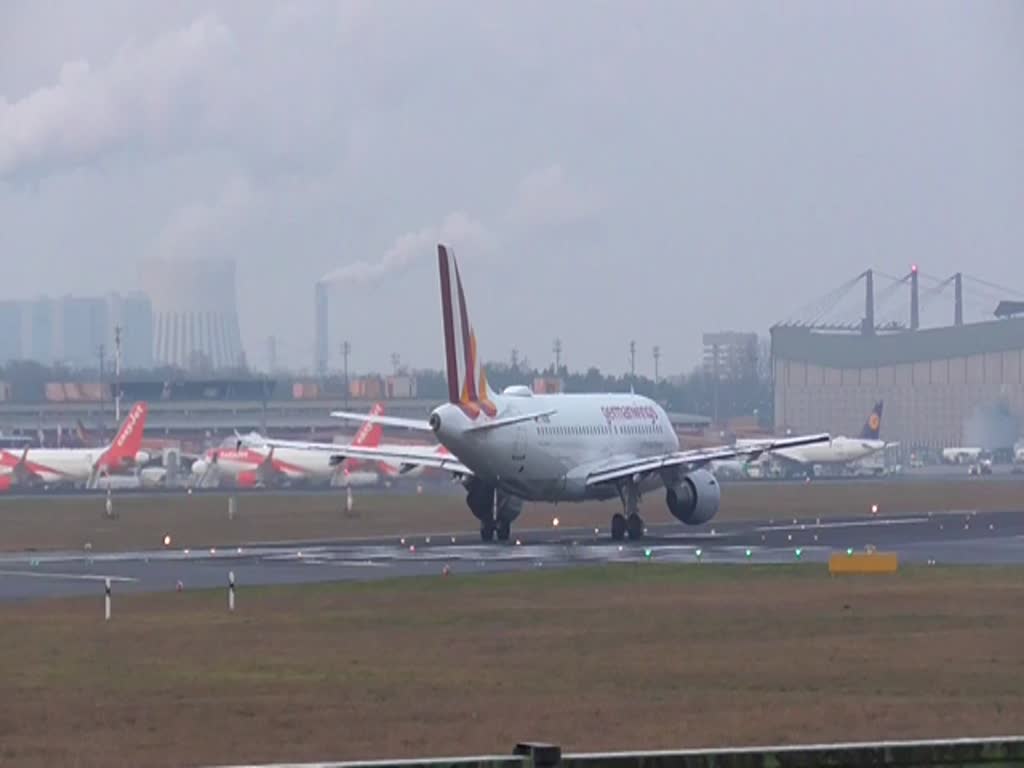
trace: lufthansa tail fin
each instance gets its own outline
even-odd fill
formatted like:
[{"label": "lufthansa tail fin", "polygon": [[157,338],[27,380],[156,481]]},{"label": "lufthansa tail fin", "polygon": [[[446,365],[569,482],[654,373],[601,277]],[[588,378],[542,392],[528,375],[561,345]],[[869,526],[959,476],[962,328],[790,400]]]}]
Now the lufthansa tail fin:
[{"label": "lufthansa tail fin", "polygon": [[438,256],[449,402],[458,405],[472,418],[476,418],[481,412],[492,417],[497,414],[493,401],[494,394],[487,382],[485,371],[480,363],[476,337],[470,321],[463,287],[456,260],[450,248],[443,244],[438,244]]},{"label": "lufthansa tail fin", "polygon": [[875,405],[863,427],[860,435],[860,439],[877,440],[880,438],[880,431],[883,408],[883,401],[878,401]]}]

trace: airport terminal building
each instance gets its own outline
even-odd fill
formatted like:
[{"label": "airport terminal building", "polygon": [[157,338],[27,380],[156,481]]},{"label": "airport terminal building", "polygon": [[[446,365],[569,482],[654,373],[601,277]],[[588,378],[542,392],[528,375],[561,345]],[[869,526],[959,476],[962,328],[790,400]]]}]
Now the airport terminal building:
[{"label": "airport terminal building", "polygon": [[924,448],[935,451],[954,446],[973,445],[992,450],[1013,445],[1024,421],[1024,316],[995,321],[889,333],[835,333],[802,326],[775,326],[771,332],[773,365],[775,426],[778,432],[827,430],[833,434],[857,435],[875,401],[884,400],[882,438],[899,442],[903,453]]}]

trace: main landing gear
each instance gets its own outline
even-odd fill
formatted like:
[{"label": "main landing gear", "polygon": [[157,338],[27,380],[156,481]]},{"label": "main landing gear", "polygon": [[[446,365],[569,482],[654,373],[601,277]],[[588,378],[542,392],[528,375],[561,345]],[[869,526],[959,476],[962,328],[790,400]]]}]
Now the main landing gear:
[{"label": "main landing gear", "polygon": [[490,542],[496,539],[500,542],[506,542],[510,539],[512,522],[518,517],[522,508],[522,501],[475,479],[467,483],[467,504],[473,514],[480,522],[481,541]]},{"label": "main landing gear", "polygon": [[620,541],[628,537],[632,540],[638,540],[643,538],[645,529],[644,522],[638,513],[640,498],[639,490],[634,483],[630,482],[619,486],[619,492],[623,505],[624,513],[616,513],[611,519],[611,535],[613,540]]}]

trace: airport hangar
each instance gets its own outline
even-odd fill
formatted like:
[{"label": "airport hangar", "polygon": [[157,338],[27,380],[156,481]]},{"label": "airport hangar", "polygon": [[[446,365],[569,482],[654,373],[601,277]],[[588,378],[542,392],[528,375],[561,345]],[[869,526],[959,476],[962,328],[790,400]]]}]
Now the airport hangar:
[{"label": "airport hangar", "polygon": [[1008,443],[977,446],[990,449],[1012,447],[1024,415],[1024,317],[1008,317],[1000,320],[917,330],[839,333],[802,326],[777,325],[771,329],[775,427],[778,433],[826,430],[835,435],[857,436],[875,400],[885,401],[880,435],[887,441],[899,441],[902,456],[919,449],[934,450],[983,442]]}]

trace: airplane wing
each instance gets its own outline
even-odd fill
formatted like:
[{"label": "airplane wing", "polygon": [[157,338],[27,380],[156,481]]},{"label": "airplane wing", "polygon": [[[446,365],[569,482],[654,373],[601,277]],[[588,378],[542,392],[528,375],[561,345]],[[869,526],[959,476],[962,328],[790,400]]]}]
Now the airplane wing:
[{"label": "airplane wing", "polygon": [[335,446],[331,454],[331,463],[340,464],[346,459],[376,460],[397,463],[405,467],[423,467],[444,470],[463,476],[472,476],[472,471],[452,455],[440,453],[435,448],[392,446],[384,448],[358,447],[341,445]]},{"label": "airplane wing", "polygon": [[398,464],[405,468],[422,467],[446,470],[461,475],[468,476],[473,474],[471,470],[450,454],[440,453],[435,447],[405,446],[371,447],[340,444],[282,440],[274,438],[257,438],[253,436],[242,436],[241,441],[252,448],[289,448],[330,453],[332,464],[340,464],[346,459],[358,459],[376,461],[386,461]]},{"label": "airplane wing", "polygon": [[678,467],[698,468],[712,461],[741,457],[755,458],[766,452],[829,441],[830,437],[827,433],[820,434],[755,442],[741,447],[725,446],[718,448],[682,451],[650,457],[631,458],[618,461],[611,465],[602,467],[589,473],[586,480],[588,486],[612,482],[669,468]]},{"label": "airplane wing", "polygon": [[371,423],[423,431],[433,431],[429,423],[424,420],[413,419],[375,414],[344,412],[346,411],[333,411],[330,415],[336,418],[364,423]]}]

